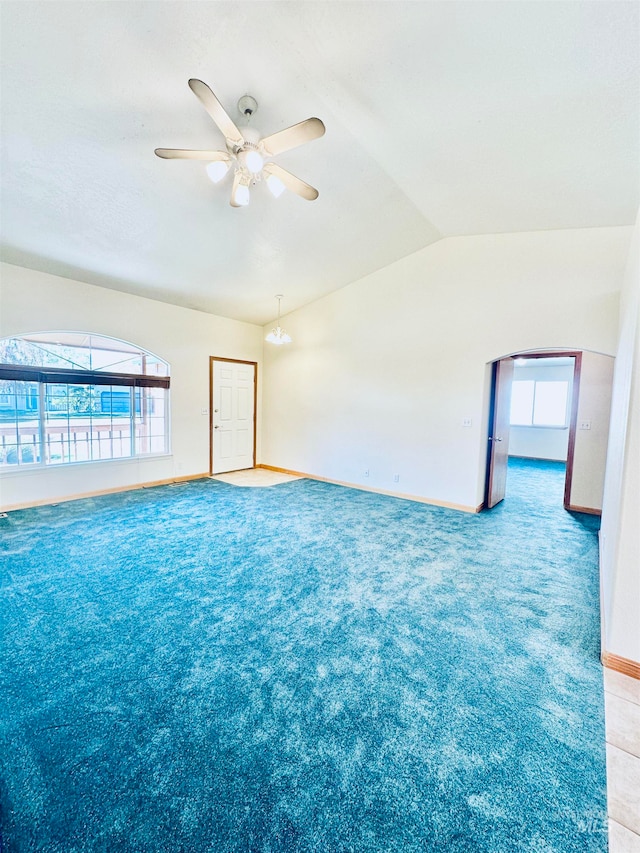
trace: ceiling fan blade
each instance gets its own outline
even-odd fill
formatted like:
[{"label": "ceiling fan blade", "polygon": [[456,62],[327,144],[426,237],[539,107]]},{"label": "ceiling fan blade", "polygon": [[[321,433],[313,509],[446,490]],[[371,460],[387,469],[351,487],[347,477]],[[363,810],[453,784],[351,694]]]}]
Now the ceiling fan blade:
[{"label": "ceiling fan blade", "polygon": [[263,171],[267,174],[279,178],[287,189],[307,200],[313,200],[317,199],[319,194],[316,189],[280,166],[275,163],[267,163],[264,167]]},{"label": "ceiling fan blade", "polygon": [[230,199],[230,205],[234,207],[238,207],[242,206],[236,201],[236,193],[240,185],[240,170],[235,170],[233,181]]},{"label": "ceiling fan blade", "polygon": [[325,127],[322,121],[317,118],[310,118],[297,124],[264,138],[261,143],[266,153],[270,156],[274,156],[297,147],[311,141],[324,135],[325,131]]},{"label": "ceiling fan blade", "polygon": [[210,88],[200,80],[191,78],[188,82],[190,87],[194,93],[202,103],[208,113],[221,131],[232,148],[240,148],[244,143],[244,139],[241,133]]},{"label": "ceiling fan blade", "polygon": [[180,159],[203,160],[212,162],[223,160],[229,160],[229,156],[226,152],[220,151],[194,150],[178,149],[156,148],[155,153],[158,157],[166,159]]}]

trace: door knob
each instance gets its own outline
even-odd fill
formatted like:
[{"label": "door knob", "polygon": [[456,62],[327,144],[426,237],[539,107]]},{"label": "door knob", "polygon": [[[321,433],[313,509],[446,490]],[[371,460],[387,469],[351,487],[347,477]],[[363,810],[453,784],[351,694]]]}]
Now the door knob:
[{"label": "door knob", "polygon": [[215,424],[214,429],[219,429],[220,427],[220,425],[216,425]]},{"label": "door knob", "polygon": [[495,437],[494,440],[498,442],[501,442],[503,440],[502,437]]}]

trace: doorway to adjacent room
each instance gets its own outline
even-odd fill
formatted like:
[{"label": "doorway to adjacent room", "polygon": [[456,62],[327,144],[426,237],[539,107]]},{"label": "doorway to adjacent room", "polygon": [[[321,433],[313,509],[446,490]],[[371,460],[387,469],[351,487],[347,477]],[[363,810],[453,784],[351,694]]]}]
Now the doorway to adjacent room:
[{"label": "doorway to adjacent room", "polygon": [[563,507],[568,510],[600,514],[606,457],[614,360],[612,356],[586,351],[549,351],[515,353],[491,363],[492,374],[484,505],[488,510],[500,503],[507,494],[507,470],[520,460],[536,461],[561,469],[564,478]]}]

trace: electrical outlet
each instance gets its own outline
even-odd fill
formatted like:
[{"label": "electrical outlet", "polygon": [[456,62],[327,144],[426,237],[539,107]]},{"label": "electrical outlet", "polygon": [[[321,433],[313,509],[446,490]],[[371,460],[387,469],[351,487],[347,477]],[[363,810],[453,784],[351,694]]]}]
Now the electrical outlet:
[{"label": "electrical outlet", "polygon": [[365,477],[369,477],[369,469],[365,469],[367,470],[364,470],[363,475]]},{"label": "electrical outlet", "polygon": [[582,420],[581,422],[580,420],[579,428],[582,430],[590,430],[591,428],[591,421],[589,420]]},{"label": "electrical outlet", "polygon": [[470,418],[463,418],[462,421],[462,427],[471,427],[472,425],[472,419]]},{"label": "electrical outlet", "polygon": [[400,482],[399,481],[399,473],[398,475],[397,473],[393,475],[393,481],[396,483]]}]

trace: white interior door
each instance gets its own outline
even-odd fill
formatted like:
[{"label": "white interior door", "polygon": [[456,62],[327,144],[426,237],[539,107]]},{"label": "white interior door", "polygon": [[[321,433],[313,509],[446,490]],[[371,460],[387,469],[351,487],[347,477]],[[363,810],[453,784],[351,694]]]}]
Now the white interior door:
[{"label": "white interior door", "polygon": [[215,474],[254,467],[255,365],[239,362],[232,362],[213,360],[213,405],[212,432],[213,461],[212,472]]}]

